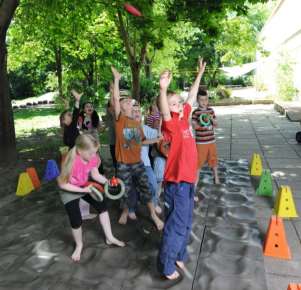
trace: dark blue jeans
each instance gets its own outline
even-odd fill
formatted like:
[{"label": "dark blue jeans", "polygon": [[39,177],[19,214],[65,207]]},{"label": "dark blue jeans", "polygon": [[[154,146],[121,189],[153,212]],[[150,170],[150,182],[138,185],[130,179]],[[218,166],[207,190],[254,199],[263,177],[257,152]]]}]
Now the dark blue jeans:
[{"label": "dark blue jeans", "polygon": [[166,275],[170,275],[176,270],[175,265],[176,261],[185,261],[187,258],[187,252],[186,247],[189,241],[191,231],[194,203],[194,184],[185,182],[175,183],[169,182],[165,184],[164,192],[165,206],[165,214],[166,218],[162,240],[159,255],[159,271]]}]

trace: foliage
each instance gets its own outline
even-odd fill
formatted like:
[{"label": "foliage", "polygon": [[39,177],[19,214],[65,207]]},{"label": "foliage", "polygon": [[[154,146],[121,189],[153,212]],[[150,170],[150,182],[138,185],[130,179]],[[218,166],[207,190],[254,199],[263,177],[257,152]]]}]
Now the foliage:
[{"label": "foliage", "polygon": [[227,88],[224,86],[219,85],[216,89],[216,93],[220,98],[221,99],[228,99],[230,98],[232,93],[231,89]]},{"label": "foliage", "polygon": [[[122,72],[124,77],[121,86],[125,88],[133,87],[133,79],[138,76],[139,96],[147,101],[156,94],[158,76],[163,69],[169,68],[173,72],[174,80],[173,85],[175,89],[189,86],[195,75],[197,57],[202,54],[208,63],[204,82],[213,87],[219,83],[226,84],[237,81],[245,84],[245,79],[237,80],[227,79],[219,69],[223,65],[238,64],[253,60],[255,56],[257,36],[267,16],[267,10],[263,0],[207,1],[206,2],[177,0],[160,1],[136,0],[130,2],[144,14],[142,18],[132,16],[123,9],[123,1],[61,0],[22,0],[8,35],[9,65],[13,96],[19,98],[40,94],[47,90],[61,90],[65,99],[59,100],[60,108],[69,102],[69,91],[75,85],[96,104],[102,104],[111,78],[110,65],[114,65]],[[60,53],[62,78],[61,85],[58,78],[59,69],[56,57],[58,49]],[[124,36],[120,29],[124,26]]]},{"label": "foliage", "polygon": [[278,98],[285,101],[289,101],[293,100],[296,96],[297,94],[297,90],[294,85],[294,66],[295,64],[288,55],[284,52],[283,51],[280,55],[280,60],[278,64],[277,73],[277,92]]}]

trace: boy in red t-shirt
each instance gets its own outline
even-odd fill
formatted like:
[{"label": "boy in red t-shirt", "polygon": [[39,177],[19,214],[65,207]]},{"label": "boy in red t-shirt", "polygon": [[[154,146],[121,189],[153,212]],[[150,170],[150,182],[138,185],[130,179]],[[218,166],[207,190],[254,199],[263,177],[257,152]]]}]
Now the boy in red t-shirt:
[{"label": "boy in red t-shirt", "polygon": [[196,98],[201,78],[204,72],[206,64],[201,59],[199,62],[199,68],[197,76],[190,90],[188,100],[183,104],[179,95],[166,92],[171,81],[171,73],[167,71],[161,74],[160,79],[160,95],[159,100],[160,110],[163,117],[162,129],[162,133],[170,139],[170,149],[166,164],[164,176],[164,191],[166,218],[158,262],[159,269],[166,278],[170,280],[175,280],[179,278],[179,273],[176,269],[176,265],[183,270],[185,260],[187,255],[186,248],[189,238],[191,230],[194,201],[194,184],[196,180],[197,170],[197,154],[196,145],[190,129],[189,118],[191,110]]}]

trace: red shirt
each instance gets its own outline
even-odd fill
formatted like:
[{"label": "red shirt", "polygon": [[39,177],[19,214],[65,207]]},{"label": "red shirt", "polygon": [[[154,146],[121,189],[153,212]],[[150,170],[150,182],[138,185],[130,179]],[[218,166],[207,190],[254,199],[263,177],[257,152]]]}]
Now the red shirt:
[{"label": "red shirt", "polygon": [[170,182],[175,182],[177,183],[182,182],[195,183],[196,179],[197,169],[197,152],[195,140],[192,135],[190,128],[189,119],[190,113],[192,109],[190,105],[186,103],[183,108],[183,116],[180,120],[178,113],[171,112],[172,118],[168,121],[163,121],[162,126],[162,130],[163,134],[169,138],[171,142],[170,149],[165,167],[164,180]]}]

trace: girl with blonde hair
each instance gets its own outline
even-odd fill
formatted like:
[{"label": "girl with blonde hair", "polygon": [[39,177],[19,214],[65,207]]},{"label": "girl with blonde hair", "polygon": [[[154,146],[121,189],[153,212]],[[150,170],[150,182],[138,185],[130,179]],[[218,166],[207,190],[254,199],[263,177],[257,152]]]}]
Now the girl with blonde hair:
[{"label": "girl with blonde hair", "polygon": [[82,234],[82,219],[79,204],[81,198],[90,204],[96,210],[99,215],[99,220],[105,235],[107,245],[113,244],[120,247],[124,247],[125,243],[115,238],[112,233],[110,220],[105,201],[96,201],[91,195],[91,186],[86,185],[90,176],[95,181],[101,184],[108,182],[105,176],[99,174],[98,168],[101,162],[98,154],[98,150],[100,145],[98,140],[90,134],[83,134],[78,136],[75,142],[75,146],[69,151],[65,160],[62,166],[62,171],[57,180],[60,188],[60,196],[68,215],[72,229],[72,233],[76,246],[71,258],[74,261],[79,261],[83,247]]}]

